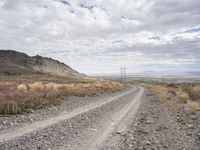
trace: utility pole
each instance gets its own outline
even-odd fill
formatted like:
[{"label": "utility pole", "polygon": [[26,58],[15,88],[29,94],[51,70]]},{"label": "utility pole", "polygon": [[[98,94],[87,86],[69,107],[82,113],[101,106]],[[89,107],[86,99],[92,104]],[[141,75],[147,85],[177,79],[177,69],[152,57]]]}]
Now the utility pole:
[{"label": "utility pole", "polygon": [[121,82],[124,83],[126,82],[126,67],[122,67],[120,68],[121,72]]},{"label": "utility pole", "polygon": [[123,81],[123,68],[122,67],[120,68],[121,74],[121,84]]},{"label": "utility pole", "polygon": [[124,81],[126,84],[126,67],[124,67]]}]

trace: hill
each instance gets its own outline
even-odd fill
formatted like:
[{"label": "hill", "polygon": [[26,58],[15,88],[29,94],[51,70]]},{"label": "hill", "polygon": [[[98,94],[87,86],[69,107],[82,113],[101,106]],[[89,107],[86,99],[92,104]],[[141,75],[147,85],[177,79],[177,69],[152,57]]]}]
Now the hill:
[{"label": "hill", "polygon": [[0,75],[29,75],[40,74],[58,76],[64,77],[83,78],[87,78],[87,76],[76,71],[67,65],[51,58],[44,57],[40,56],[34,56],[32,57],[24,53],[19,52],[11,50],[0,50]]}]

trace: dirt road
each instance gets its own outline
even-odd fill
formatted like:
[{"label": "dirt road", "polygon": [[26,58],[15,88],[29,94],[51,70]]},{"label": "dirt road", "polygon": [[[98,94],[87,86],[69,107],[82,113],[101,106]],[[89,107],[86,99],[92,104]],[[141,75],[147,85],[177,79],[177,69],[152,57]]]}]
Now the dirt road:
[{"label": "dirt road", "polygon": [[[106,141],[111,138],[113,133],[122,134],[128,124],[140,105],[140,101],[144,95],[144,91],[143,87],[139,87],[135,86],[123,91],[112,94],[106,96],[102,96],[94,98],[87,98],[86,102],[82,101],[84,103],[79,103],[71,101],[71,106],[68,110],[69,105],[63,108],[55,115],[48,116],[47,112],[45,116],[38,116],[42,118],[35,121],[30,122],[26,122],[26,121],[15,127],[9,127],[0,131],[0,149],[14,149],[12,150],[21,149],[45,149],[54,150],[61,149],[65,150],[69,149],[76,150],[84,150],[104,149],[104,145],[106,145]],[[115,145],[114,141],[112,144],[110,145]]]}]

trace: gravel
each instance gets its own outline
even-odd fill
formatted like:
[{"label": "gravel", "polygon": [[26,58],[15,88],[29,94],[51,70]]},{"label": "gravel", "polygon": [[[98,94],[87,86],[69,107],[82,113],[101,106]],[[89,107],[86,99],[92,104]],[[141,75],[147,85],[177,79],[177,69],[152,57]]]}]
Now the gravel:
[{"label": "gravel", "polygon": [[62,102],[62,104],[60,105],[48,107],[39,110],[33,111],[31,112],[33,113],[26,113],[19,115],[9,115],[7,116],[3,115],[1,116],[0,114],[0,133],[6,130],[15,130],[15,128],[23,126],[34,122],[39,121],[56,116],[60,114],[70,112],[74,109],[80,107],[85,106],[94,102],[97,102],[103,100],[101,99],[106,99],[110,97],[112,97],[117,94],[123,93],[123,92],[127,90],[122,90],[122,91],[111,93],[104,94],[100,96],[96,97],[70,97]]},{"label": "gravel", "polygon": [[97,104],[104,102],[104,104],[79,114],[75,115],[68,119],[61,120],[51,125],[27,134],[18,137],[11,140],[7,139],[0,143],[0,150],[25,150],[29,149],[34,150],[83,150],[91,150],[95,149],[102,150],[142,150],[146,149],[163,150],[173,149],[178,150],[200,150],[200,110],[197,110],[194,114],[190,114],[180,103],[180,110],[176,113],[167,108],[166,104],[154,98],[146,89],[140,87],[136,87],[131,89],[127,89],[116,93],[107,94],[97,97],[71,98],[64,102],[60,105],[36,111],[32,113],[14,116],[0,117],[0,136],[6,132],[10,132],[11,133],[23,126],[27,126],[34,123],[41,122],[61,115],[64,113],[68,114],[74,110],[82,110],[82,107],[90,108],[91,104]]},{"label": "gravel", "polygon": [[136,115],[132,118],[132,122],[128,126],[126,130],[125,134],[113,133],[105,143],[98,149],[105,150],[109,150],[113,149],[118,150],[142,150],[147,149],[158,150],[162,149],[163,150],[167,150],[171,149],[176,150],[200,150],[200,125],[199,127],[200,122],[199,120],[200,112],[198,112],[194,115],[188,114],[185,110],[181,110],[177,113],[172,111],[162,102],[148,95],[142,100],[142,103]]},{"label": "gravel", "polygon": [[[61,121],[45,128],[41,130],[32,132],[28,134],[21,136],[11,140],[4,140],[0,145],[0,149],[20,150],[33,149],[40,149],[45,150],[49,149],[53,150],[62,149],[87,149],[91,147],[91,143],[98,143],[98,139],[104,141],[104,138],[108,138],[106,136],[102,138],[102,133],[106,134],[108,128],[111,129],[111,134],[115,128],[118,124],[118,121],[120,121],[117,116],[122,116],[122,120],[125,114],[122,113],[129,104],[134,104],[133,98],[140,93],[142,97],[142,93],[140,88],[132,88],[125,91],[119,92],[101,96],[102,97],[88,98],[78,98],[78,102],[84,100],[84,102],[80,104],[80,103],[76,105],[76,97],[71,104],[73,108],[70,109],[72,110],[66,109],[71,107],[66,104],[61,105],[63,106],[58,106],[56,110],[58,111],[57,113],[64,111],[71,111],[74,109],[81,109],[82,105],[89,107],[90,104],[95,102],[108,101],[108,102],[101,106],[83,113],[76,115],[72,118]],[[43,113],[37,116],[42,119],[41,120],[49,117],[54,116],[54,113],[48,116],[44,116],[43,114],[49,115],[45,111],[50,111],[46,108]],[[17,116],[18,120],[22,118],[26,120],[31,115],[39,113],[34,112],[33,114],[29,114],[21,116]],[[9,124],[7,129],[12,129],[17,130],[19,127],[12,128]],[[8,132],[8,131],[4,126],[4,130],[1,131],[1,133]],[[27,125],[29,122],[24,121],[21,125]],[[65,107],[65,109],[60,110],[58,107]],[[114,100],[110,101],[112,97],[116,97]],[[138,102],[141,99],[137,99]],[[12,121],[7,118],[6,122],[7,120]],[[116,122],[116,125],[112,124]],[[9,132],[15,132],[10,130]],[[121,94],[126,93],[123,95]],[[123,96],[116,96],[121,95]],[[40,121],[40,119],[37,120]]]}]

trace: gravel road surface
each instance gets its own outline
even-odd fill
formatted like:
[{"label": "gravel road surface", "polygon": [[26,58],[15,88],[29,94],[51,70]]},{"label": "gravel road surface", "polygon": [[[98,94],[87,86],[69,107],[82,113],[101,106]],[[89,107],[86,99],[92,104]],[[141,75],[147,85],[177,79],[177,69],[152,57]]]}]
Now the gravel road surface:
[{"label": "gravel road surface", "polygon": [[[136,112],[144,95],[145,91],[143,87],[135,86],[125,90],[111,94],[103,95],[99,97],[72,98],[63,103],[62,105],[41,110],[32,113],[19,116],[9,117],[1,117],[0,120],[1,124],[0,131],[0,149],[3,150],[7,149],[12,150],[24,150],[31,149],[35,150],[39,149],[46,150],[83,150],[87,150],[104,149],[104,144],[109,139],[112,134],[121,134],[125,131],[127,126]],[[113,146],[115,141],[114,140],[112,144]]]}]

